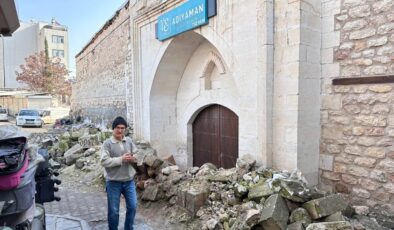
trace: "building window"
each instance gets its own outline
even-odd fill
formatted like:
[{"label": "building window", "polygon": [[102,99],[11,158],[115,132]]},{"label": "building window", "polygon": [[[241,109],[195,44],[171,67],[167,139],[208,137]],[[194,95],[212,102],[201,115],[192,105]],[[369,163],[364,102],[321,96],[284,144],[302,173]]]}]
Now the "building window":
[{"label": "building window", "polygon": [[64,42],[64,36],[52,35],[52,43],[59,43],[63,44]]},{"label": "building window", "polygon": [[52,52],[52,56],[55,57],[64,58],[64,50],[53,49]]}]

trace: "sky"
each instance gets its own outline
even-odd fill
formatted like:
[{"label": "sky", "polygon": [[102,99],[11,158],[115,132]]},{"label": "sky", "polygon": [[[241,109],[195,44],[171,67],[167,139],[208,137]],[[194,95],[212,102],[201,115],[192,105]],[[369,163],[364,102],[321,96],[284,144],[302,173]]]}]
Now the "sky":
[{"label": "sky", "polygon": [[18,16],[20,21],[28,21],[32,20],[37,21],[51,22],[53,17],[59,23],[68,27],[69,45],[70,71],[72,71],[71,75],[75,75],[75,56],[90,40],[94,35],[115,13],[127,0],[15,0]]}]

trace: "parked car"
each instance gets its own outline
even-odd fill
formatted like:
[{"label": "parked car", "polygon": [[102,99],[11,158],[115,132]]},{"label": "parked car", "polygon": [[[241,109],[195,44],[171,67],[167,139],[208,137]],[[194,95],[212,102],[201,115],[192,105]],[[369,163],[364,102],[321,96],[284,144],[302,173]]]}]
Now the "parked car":
[{"label": "parked car", "polygon": [[7,109],[4,108],[0,108],[0,121],[8,121],[8,113]]},{"label": "parked car", "polygon": [[16,125],[19,126],[29,126],[42,127],[42,126],[44,123],[42,119],[38,110],[32,109],[21,109],[17,115],[16,113]]},{"label": "parked car", "polygon": [[55,123],[56,119],[51,115],[51,111],[49,110],[40,110],[40,115],[45,125],[46,124],[51,124]]}]

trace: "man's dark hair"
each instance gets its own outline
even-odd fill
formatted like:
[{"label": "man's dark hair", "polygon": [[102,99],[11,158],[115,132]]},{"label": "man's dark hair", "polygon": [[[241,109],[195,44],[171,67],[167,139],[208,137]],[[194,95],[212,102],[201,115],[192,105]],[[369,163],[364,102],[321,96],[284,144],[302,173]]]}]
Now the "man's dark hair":
[{"label": "man's dark hair", "polygon": [[125,125],[126,128],[127,126],[127,122],[123,117],[119,116],[120,117],[116,117],[113,122],[112,125],[112,129],[114,129],[117,127],[115,126],[121,125]]}]

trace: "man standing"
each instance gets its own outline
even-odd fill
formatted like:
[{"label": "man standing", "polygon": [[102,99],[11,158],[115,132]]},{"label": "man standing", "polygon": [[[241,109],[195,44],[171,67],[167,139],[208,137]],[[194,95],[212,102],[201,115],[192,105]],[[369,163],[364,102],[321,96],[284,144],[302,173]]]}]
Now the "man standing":
[{"label": "man standing", "polygon": [[117,230],[119,222],[119,212],[120,196],[122,193],[125,199],[127,211],[124,229],[129,230],[133,229],[134,220],[136,212],[137,204],[136,188],[133,180],[136,172],[132,165],[136,160],[133,154],[136,150],[136,147],[130,138],[125,136],[124,134],[127,127],[127,123],[125,119],[121,117],[116,117],[112,125],[113,133],[112,137],[106,140],[103,144],[101,151],[101,165],[105,168],[106,186],[108,205],[108,220],[109,230]]}]

